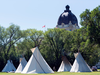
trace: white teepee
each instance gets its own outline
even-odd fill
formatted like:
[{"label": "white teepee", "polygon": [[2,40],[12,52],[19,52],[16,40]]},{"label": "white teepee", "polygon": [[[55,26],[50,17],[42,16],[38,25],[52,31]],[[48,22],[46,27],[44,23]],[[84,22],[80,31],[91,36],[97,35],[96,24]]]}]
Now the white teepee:
[{"label": "white teepee", "polygon": [[21,73],[26,65],[27,63],[26,59],[23,57],[16,71],[14,72],[17,73]]},{"label": "white teepee", "polygon": [[71,68],[71,64],[70,63],[66,57],[67,56],[63,56],[62,58],[62,62],[58,70],[58,72],[69,71],[70,71]]},{"label": "white teepee", "polygon": [[7,63],[3,69],[2,72],[5,72],[16,71],[16,69],[13,64],[12,61],[11,63],[9,59],[7,62]]},{"label": "white teepee", "polygon": [[32,73],[55,73],[53,71],[46,62],[42,56],[38,48],[38,47],[31,49],[33,53],[25,67],[21,73],[29,73],[27,74]]},{"label": "white teepee", "polygon": [[71,72],[91,72],[92,71],[88,65],[83,58],[80,52],[79,51],[78,55],[77,55],[72,67],[70,71]]}]

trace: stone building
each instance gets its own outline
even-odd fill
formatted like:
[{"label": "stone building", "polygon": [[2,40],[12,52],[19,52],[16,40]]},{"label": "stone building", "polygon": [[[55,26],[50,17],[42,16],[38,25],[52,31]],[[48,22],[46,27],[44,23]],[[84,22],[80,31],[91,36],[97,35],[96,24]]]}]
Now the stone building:
[{"label": "stone building", "polygon": [[79,29],[78,22],[77,18],[76,17],[71,11],[70,9],[69,11],[70,6],[68,5],[67,4],[66,9],[60,16],[58,20],[58,22],[56,26],[56,28],[60,28],[65,29],[71,31],[76,30],[74,29]]}]

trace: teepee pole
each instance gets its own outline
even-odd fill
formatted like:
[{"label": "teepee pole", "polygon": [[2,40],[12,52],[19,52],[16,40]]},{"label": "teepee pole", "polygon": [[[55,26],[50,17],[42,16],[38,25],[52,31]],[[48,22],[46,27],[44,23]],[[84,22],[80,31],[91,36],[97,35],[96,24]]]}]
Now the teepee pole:
[{"label": "teepee pole", "polygon": [[80,52],[78,47],[78,54]]}]

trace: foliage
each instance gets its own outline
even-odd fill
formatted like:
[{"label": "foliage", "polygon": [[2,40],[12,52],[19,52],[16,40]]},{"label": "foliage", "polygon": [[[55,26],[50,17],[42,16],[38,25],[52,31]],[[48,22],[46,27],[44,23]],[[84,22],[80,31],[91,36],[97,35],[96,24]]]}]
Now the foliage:
[{"label": "foliage", "polygon": [[99,42],[100,36],[100,13],[99,15],[100,11],[100,6],[96,7],[93,11],[89,11],[87,8],[80,16],[81,18],[81,25],[86,27],[87,29],[88,38],[89,38],[91,43],[94,42],[98,44],[100,44],[100,40]]},{"label": "foliage", "polygon": [[[14,47],[14,45],[16,44],[16,42],[18,42],[22,38],[23,35],[22,35],[22,32],[21,32],[20,27],[13,24],[7,28],[5,29],[4,27],[0,27],[0,51],[2,56],[1,56],[1,58],[3,62],[3,64],[0,64],[1,66],[3,68],[4,65],[7,62],[7,60],[11,58],[11,56],[10,56],[13,51],[12,49],[12,47]],[[14,55],[14,58],[16,55]],[[15,53],[14,54],[15,54]],[[3,58],[3,59],[2,58]],[[0,61],[1,61],[1,60]],[[0,70],[1,70],[1,69]]]},{"label": "foliage", "polygon": [[61,29],[57,28],[53,29],[50,29],[44,33],[44,39],[41,44],[40,46],[41,52],[42,54],[50,65],[51,67],[56,66],[57,70],[58,69],[58,65],[60,65],[61,61],[61,52],[64,46],[63,39],[61,33],[65,32],[66,30]]},{"label": "foliage", "polygon": [[[100,11],[100,6],[99,6],[97,7],[91,11],[90,12],[87,8],[80,16],[81,18],[81,25],[85,27],[87,32],[86,31],[87,36],[86,34],[87,38],[85,43],[84,44],[84,46],[85,44],[84,49],[87,49],[83,52],[90,52],[87,54],[91,56],[88,57],[92,59],[89,59],[90,63],[89,61],[90,65],[92,65],[97,62],[98,62],[99,58],[99,56],[98,55],[100,54],[98,54],[99,50],[100,46],[100,39],[99,41],[100,37],[100,13],[99,15]],[[88,60],[88,58],[86,59]],[[95,61],[92,61],[93,60]]]},{"label": "foliage", "polygon": [[43,37],[43,31],[38,31],[35,29],[28,29],[25,31],[26,35],[25,39],[29,39],[34,42],[34,46],[32,47],[38,46],[39,47]]},{"label": "foliage", "polygon": [[19,56],[22,55],[24,55],[27,61],[28,61],[32,53],[30,49],[35,47],[38,46],[39,47],[42,40],[43,35],[43,31],[38,31],[35,29],[28,29],[23,32],[24,34],[24,36],[20,42],[21,43],[17,43],[17,48]]}]

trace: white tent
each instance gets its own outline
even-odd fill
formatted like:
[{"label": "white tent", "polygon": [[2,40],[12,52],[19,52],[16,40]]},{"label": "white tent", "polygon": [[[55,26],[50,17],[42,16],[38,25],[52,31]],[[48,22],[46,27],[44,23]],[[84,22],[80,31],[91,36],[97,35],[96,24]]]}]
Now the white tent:
[{"label": "white tent", "polygon": [[29,73],[27,74],[32,73],[55,73],[53,71],[46,62],[45,59],[44,59],[39,51],[38,47],[31,49],[33,53],[25,67],[21,73]]},{"label": "white tent", "polygon": [[78,55],[77,55],[72,67],[70,71],[71,72],[91,72],[92,71],[88,65],[83,58],[80,52],[79,51]]},{"label": "white tent", "polygon": [[23,57],[21,60],[19,65],[16,71],[14,72],[17,73],[21,73],[26,65],[27,63],[26,59]]},{"label": "white tent", "polygon": [[13,64],[12,61],[11,63],[9,59],[7,62],[7,63],[3,69],[2,72],[5,72],[16,71],[16,69]]},{"label": "white tent", "polygon": [[62,58],[62,62],[58,70],[58,72],[69,71],[70,71],[71,68],[71,64],[70,63],[66,57],[67,56],[63,56]]}]

